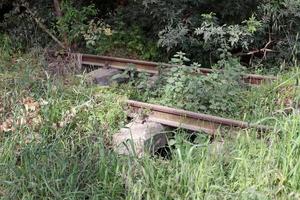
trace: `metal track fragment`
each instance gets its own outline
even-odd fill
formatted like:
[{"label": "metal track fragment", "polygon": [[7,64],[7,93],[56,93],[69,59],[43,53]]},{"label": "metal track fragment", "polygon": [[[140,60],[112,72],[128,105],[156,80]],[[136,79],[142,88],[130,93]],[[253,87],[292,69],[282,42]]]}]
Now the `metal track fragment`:
[{"label": "metal track fragment", "polygon": [[[144,72],[154,74],[158,74],[159,72],[159,67],[173,67],[176,65],[173,65],[165,63],[161,63],[138,60],[121,58],[114,57],[102,56],[101,56],[85,54],[78,54],[81,58],[81,63],[87,65],[99,66],[106,67],[110,67],[118,69],[128,69],[129,65],[134,65],[137,71],[142,72]],[[256,85],[263,84],[261,83],[266,82],[276,80],[276,78],[272,76],[266,76],[251,74],[247,74],[242,77],[244,82],[249,84]],[[213,72],[213,70],[212,69],[204,68],[199,68],[199,73],[205,75]]]},{"label": "metal track fragment", "polygon": [[270,130],[270,128],[266,126],[260,125],[256,125],[241,121],[230,119],[204,114],[192,112],[180,109],[178,109],[157,105],[146,103],[131,100],[127,100],[127,104],[129,108],[129,115],[130,117],[133,113],[137,113],[144,109],[147,114],[147,119],[152,121],[173,127],[181,128],[193,131],[203,131],[208,134],[215,134],[217,130],[221,127],[237,128],[241,129],[254,128],[261,132],[264,132]]}]

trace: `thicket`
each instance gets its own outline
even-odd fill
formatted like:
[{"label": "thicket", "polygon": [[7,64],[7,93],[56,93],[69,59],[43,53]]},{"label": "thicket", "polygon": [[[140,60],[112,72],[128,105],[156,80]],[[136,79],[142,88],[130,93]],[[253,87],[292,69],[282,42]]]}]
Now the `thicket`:
[{"label": "thicket", "polygon": [[[70,0],[58,1],[28,1],[1,1],[0,6],[2,13],[0,25],[2,32],[10,35],[16,43],[23,46],[42,45],[48,45],[52,38],[36,23],[37,19],[48,28],[50,33],[57,37],[68,48],[96,53],[116,54],[125,55],[126,50],[134,57],[140,57],[146,59],[167,60],[179,51],[184,51],[191,60],[199,62],[205,66],[210,67],[225,57],[235,57],[250,68],[257,68],[257,66],[279,70],[282,63],[291,63],[299,58],[299,17],[300,3],[296,0],[265,0],[261,1],[251,0],[244,1],[240,0],[213,1],[203,0],[150,0],[136,1],[132,0],[114,1],[74,1]],[[59,8],[55,8],[55,2],[60,2]],[[61,15],[57,14],[57,9],[61,11]]]}]

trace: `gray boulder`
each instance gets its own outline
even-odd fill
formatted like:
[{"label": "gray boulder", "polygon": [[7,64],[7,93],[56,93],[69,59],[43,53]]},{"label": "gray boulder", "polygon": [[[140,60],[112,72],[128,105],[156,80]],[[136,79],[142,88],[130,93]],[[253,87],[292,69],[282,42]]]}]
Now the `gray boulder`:
[{"label": "gray boulder", "polygon": [[112,84],[113,82],[120,83],[126,81],[121,76],[118,78],[113,78],[122,73],[123,72],[117,69],[109,68],[100,68],[98,69],[93,71],[87,74],[88,81],[103,86],[108,86]]},{"label": "gray boulder", "polygon": [[147,152],[151,154],[155,152],[160,148],[167,146],[167,138],[164,132],[164,128],[161,124],[154,122],[145,122],[133,122],[127,125],[123,128],[117,133],[113,137],[113,144],[115,152],[122,155],[135,155],[141,157]]}]

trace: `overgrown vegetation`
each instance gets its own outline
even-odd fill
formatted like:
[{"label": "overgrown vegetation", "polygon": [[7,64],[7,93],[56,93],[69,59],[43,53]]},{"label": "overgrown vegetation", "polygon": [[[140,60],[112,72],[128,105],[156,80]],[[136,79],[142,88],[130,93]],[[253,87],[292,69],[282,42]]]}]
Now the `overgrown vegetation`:
[{"label": "overgrown vegetation", "polygon": [[[169,134],[172,139],[171,159],[167,160],[157,157],[145,157],[141,158],[116,156],[110,149],[110,136],[126,123],[125,114],[122,110],[122,101],[123,97],[109,89],[94,87],[86,84],[83,77],[72,78],[72,76],[62,79],[53,77],[46,73],[43,64],[40,60],[40,54],[31,54],[27,55],[13,54],[18,60],[12,64],[9,59],[1,59],[0,71],[1,81],[1,111],[0,160],[0,194],[3,199],[35,198],[68,199],[96,198],[105,199],[187,199],[230,199],[234,198],[245,199],[298,199],[299,181],[299,151],[298,144],[299,116],[282,114],[272,116],[275,126],[280,132],[272,132],[258,136],[254,130],[246,130],[220,138],[216,137],[212,144],[206,135],[199,133],[192,139],[183,131],[178,130]],[[292,90],[283,95],[282,89],[292,86],[296,83],[296,77],[289,77],[287,81],[275,83],[276,87],[267,86],[260,89],[261,93],[251,99],[246,98],[252,106],[253,113],[249,112],[255,119],[259,119],[276,97],[280,99],[294,98]],[[273,95],[266,95],[268,90]]]},{"label": "overgrown vegetation", "polygon": [[[299,79],[299,20],[300,2],[296,0],[269,0],[257,1],[227,0],[223,1],[211,0],[156,0],[80,1],[66,0],[58,1],[30,0],[14,1],[2,0],[0,7],[0,199],[296,199],[300,199],[299,129],[300,100]],[[117,155],[112,149],[112,136],[128,122],[123,103],[127,98],[247,121],[272,126],[273,130],[261,134],[254,130],[225,131],[221,129],[212,137],[200,132],[190,133],[180,129],[168,131],[169,153],[166,157],[159,155],[147,155],[141,158]],[[136,72],[133,65],[120,76],[130,80],[126,84],[104,87],[89,84],[81,70],[79,61],[63,52],[75,52],[99,54],[167,62],[175,67],[162,67],[158,77]],[[255,87],[250,86],[241,81],[243,75],[251,72],[277,75],[278,80]],[[198,74],[200,67],[211,67],[214,72],[206,76]]]},{"label": "overgrown vegetation", "polygon": [[[297,85],[300,75],[297,66],[278,80],[263,85],[259,87],[253,87],[243,81],[243,75],[245,75],[245,69],[236,59],[224,60],[220,61],[214,69],[214,71],[206,76],[199,74],[199,70],[200,64],[194,63],[189,66],[184,64],[190,61],[181,51],[172,58],[171,63],[179,67],[163,68],[159,78],[154,79],[146,74],[138,74],[134,77],[135,70],[131,71],[131,84],[134,89],[129,93],[129,97],[134,99],[188,110],[198,112],[239,119],[251,122],[270,117],[271,118],[275,115],[279,115],[290,114],[294,109],[298,109],[300,92]],[[224,66],[222,71],[217,70],[220,65]]]},{"label": "overgrown vegetation", "polygon": [[[265,71],[271,68],[275,72],[285,69],[299,57],[299,38],[298,34],[299,20],[299,2],[295,0],[273,1],[209,1],[205,0],[197,1],[183,1],[179,0],[171,1],[149,0],[137,1],[130,0],[113,2],[105,8],[111,8],[110,12],[96,2],[90,3],[79,1],[63,0],[59,8],[54,9],[52,2],[34,1],[24,1],[11,3],[7,0],[0,4],[5,12],[1,25],[5,32],[19,41],[23,41],[22,45],[49,44],[50,34],[46,34],[36,22],[36,18],[48,27],[49,31],[65,44],[69,49],[78,50],[124,56],[129,56],[146,59],[161,60],[165,61],[179,51],[186,52],[189,58],[200,63],[204,66],[210,67],[225,57],[224,53],[226,49],[226,55],[241,60],[250,70],[257,69],[261,71]],[[56,9],[60,9],[62,16],[57,16]],[[21,23],[22,18],[27,20]],[[40,8],[39,4],[45,5]]]},{"label": "overgrown vegetation", "polygon": [[238,61],[234,59],[221,63],[224,64],[224,69],[222,72],[215,69],[215,72],[207,75],[208,76],[199,75],[199,63],[194,63],[189,66],[184,64],[190,61],[185,55],[185,53],[180,52],[172,58],[171,63],[179,67],[163,68],[159,78],[151,82],[151,77],[140,75],[139,80],[134,79],[133,84],[137,89],[136,93],[133,92],[132,98],[136,98],[142,101],[147,101],[180,108],[188,110],[221,115],[226,116],[233,116],[238,109],[238,105],[242,105],[244,100],[242,95],[248,87],[242,82],[243,67],[239,65]]}]

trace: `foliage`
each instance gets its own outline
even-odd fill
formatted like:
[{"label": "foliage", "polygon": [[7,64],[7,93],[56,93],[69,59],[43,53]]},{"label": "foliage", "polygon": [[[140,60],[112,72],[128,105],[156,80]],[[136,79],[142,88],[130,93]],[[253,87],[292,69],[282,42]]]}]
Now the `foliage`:
[{"label": "foliage", "polygon": [[62,2],[62,11],[64,14],[63,16],[58,18],[56,23],[56,27],[57,31],[61,38],[62,38],[66,35],[67,35],[68,43],[69,45],[74,43],[79,42],[83,39],[82,32],[82,31],[87,30],[89,26],[87,24],[91,18],[91,17],[95,17],[97,15],[97,11],[94,5],[84,6],[80,8],[81,9],[75,7],[71,1],[67,0]]},{"label": "foliage", "polygon": [[[201,43],[195,39],[191,33],[193,33],[195,28],[199,27],[201,24],[200,15],[206,13],[212,12],[217,13],[217,16],[221,25],[226,24],[235,24],[240,23],[250,17],[251,17],[251,10],[254,10],[257,5],[257,1],[238,1],[240,0],[232,1],[208,1],[204,0],[200,1],[177,1],[145,0],[141,2],[145,6],[145,11],[139,8],[133,13],[142,12],[149,17],[145,19],[140,16],[141,23],[149,24],[153,30],[157,32],[159,37],[158,44],[170,51],[171,50],[171,55],[177,51],[181,50],[187,52],[196,51],[188,55],[193,57],[197,54],[202,56],[206,52],[201,52],[200,50],[196,50],[196,48],[200,49],[203,48]],[[154,24],[148,23],[146,19],[157,22]]]},{"label": "foliage", "polygon": [[[300,2],[296,0],[285,0],[281,1],[268,1],[259,7],[258,12],[261,16],[264,27],[263,33],[268,36],[268,40],[264,42],[269,45],[266,46],[274,51],[267,54],[269,60],[274,60],[278,63],[294,61],[299,59],[299,32],[300,18],[299,14],[300,6]],[[262,42],[261,41],[258,37],[258,42]]]},{"label": "foliage", "polygon": [[178,24],[176,27],[168,26],[163,30],[159,32],[159,36],[158,45],[162,47],[166,48],[167,51],[169,51],[186,42],[187,42],[187,37],[186,37],[189,31],[189,30],[186,26],[182,24]]},{"label": "foliage", "polygon": [[[140,20],[139,24],[146,24],[145,27],[151,27],[152,32],[156,32],[159,37],[158,44],[167,50],[170,56],[178,51],[182,51],[187,52],[189,57],[195,61],[199,61],[205,65],[211,65],[219,60],[219,56],[215,55],[215,48],[225,49],[236,56],[241,56],[242,60],[251,67],[266,65],[266,68],[279,68],[280,63],[298,60],[299,45],[298,44],[298,23],[299,3],[297,0],[271,1],[206,1],[176,1],[144,0],[141,4],[144,8],[137,7],[131,15],[134,16]],[[216,42],[211,46],[198,37],[193,34],[195,29],[204,31],[209,35],[219,36]],[[211,23],[204,23],[208,20],[199,18],[206,13],[216,13]],[[221,36],[213,32],[216,31],[226,32],[227,35]],[[235,45],[228,45],[228,43],[235,43]],[[209,57],[211,61],[204,60]],[[227,40],[226,44],[224,44],[224,40]],[[239,42],[235,41],[239,38]],[[157,22],[154,24],[150,22]],[[130,22],[134,21],[133,18]]]},{"label": "foliage", "polygon": [[115,56],[122,56],[126,57],[131,56],[143,59],[151,60],[159,57],[159,50],[156,45],[152,40],[148,41],[143,35],[141,29],[137,26],[126,28],[124,24],[119,24],[117,27],[116,25],[114,30],[111,30],[111,27],[103,22],[97,21],[99,22],[92,22],[88,31],[84,34],[86,41],[87,48],[93,53],[107,54],[108,53],[111,55],[118,54]]},{"label": "foliage", "polygon": [[86,44],[87,48],[91,48],[89,49],[95,48],[96,42],[97,42],[102,39],[101,38],[106,36],[110,36],[113,34],[111,28],[107,25],[103,23],[105,22],[99,21],[95,22],[94,20],[91,20],[89,23],[88,29],[87,30],[83,30],[83,35],[86,42]]},{"label": "foliage", "polygon": [[218,59],[223,59],[231,56],[230,50],[237,48],[248,49],[251,39],[253,42],[252,33],[259,27],[260,23],[256,21],[254,17],[252,17],[247,22],[246,20],[247,26],[233,25],[226,25],[219,26],[221,25],[216,24],[216,20],[213,13],[208,14],[203,14],[202,16],[204,19],[202,24],[200,28],[195,28],[195,33],[198,37],[200,35],[204,41],[204,45],[203,48],[207,49],[212,52],[215,50],[219,51]]},{"label": "foliage", "polygon": [[[156,0],[143,0],[142,3],[152,16],[159,17],[164,21],[168,23],[177,22],[183,19],[188,23],[193,21],[197,14],[202,13],[212,12],[217,13],[219,17],[222,21],[221,23],[237,23],[241,22],[251,16],[252,12],[253,12],[258,4],[258,1],[248,0],[240,1],[242,0],[227,0],[223,1],[213,0],[183,0],[185,1],[177,0],[170,1]],[[162,8],[159,10],[155,8]],[[237,15],[240,18],[236,18]]]},{"label": "foliage", "polygon": [[236,59],[223,60],[222,62],[219,62],[219,66],[222,66],[223,71],[221,72],[216,70],[215,72],[207,75],[208,76],[195,75],[199,70],[200,65],[196,63],[189,65],[184,64],[190,61],[183,52],[178,52],[172,60],[172,64],[176,65],[176,67],[168,68],[163,69],[160,76],[155,83],[149,84],[149,77],[141,77],[140,81],[135,83],[138,88],[138,93],[137,98],[144,101],[150,100],[152,102],[193,111],[220,115],[233,116],[234,114],[243,103],[242,93],[246,91],[246,88],[241,85],[241,77],[243,73],[243,68]]},{"label": "foliage", "polygon": [[[62,2],[63,17],[58,19],[54,17],[51,1],[38,0],[40,1],[25,0],[21,2],[27,2],[36,15],[47,27],[69,43],[77,43],[71,47],[83,47],[87,41],[89,52],[101,53],[124,56],[139,57],[145,59],[167,59],[176,52],[183,51],[194,61],[200,62],[203,66],[216,64],[223,56],[220,50],[242,58],[242,62],[253,68],[264,66],[279,69],[280,63],[293,62],[299,60],[299,13],[299,4],[298,0],[270,1],[236,0],[232,1],[202,0],[174,0],[170,1],[154,0],[111,2],[105,2],[107,8],[96,1],[77,1],[67,0]],[[19,1],[13,1],[14,9],[6,14],[1,26],[18,45],[29,46],[33,44],[49,44],[49,37],[38,28]],[[107,30],[107,23],[114,33],[111,37],[102,34],[103,28]],[[155,43],[166,50],[165,53],[157,48]],[[123,5],[114,10],[108,11],[118,4]],[[10,1],[5,1],[0,5],[9,5]],[[211,18],[207,13],[215,13]],[[124,49],[129,49],[130,53],[126,53]],[[98,13],[98,8],[105,13]],[[86,34],[84,39],[82,32]],[[100,20],[98,18],[107,17]]]}]

